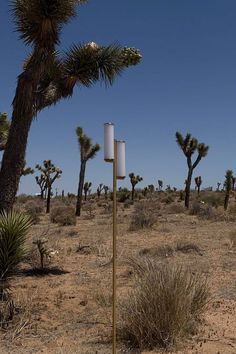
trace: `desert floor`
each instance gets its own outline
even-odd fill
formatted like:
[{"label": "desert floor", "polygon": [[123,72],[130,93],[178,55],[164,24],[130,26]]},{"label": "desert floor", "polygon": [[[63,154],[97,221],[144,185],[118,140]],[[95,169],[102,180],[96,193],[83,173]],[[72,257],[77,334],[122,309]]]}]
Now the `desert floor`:
[{"label": "desert floor", "polygon": [[[56,252],[51,261],[49,274],[39,275],[30,272],[31,266],[27,263],[22,264],[22,272],[11,281],[14,301],[19,305],[18,319],[13,327],[1,332],[0,354],[8,353],[105,354],[111,354],[111,311],[112,243],[112,212],[106,212],[101,202],[100,207],[96,206],[92,213],[85,210],[75,226],[60,226],[50,223],[48,216],[42,216],[40,223],[33,226],[30,233],[29,246],[34,239],[43,235],[49,239],[48,245]],[[134,207],[124,208],[122,203],[118,205],[118,293],[119,299],[125,298],[132,285],[132,273],[127,260],[133,257],[142,257],[143,253],[150,252],[162,262],[178,263],[190,268],[194,272],[203,272],[210,281],[212,297],[198,334],[182,343],[170,353],[187,354],[199,353],[210,354],[236,354],[236,251],[229,241],[229,232],[236,229],[236,221],[203,220],[169,206],[163,206],[157,214],[156,224],[152,228],[135,231],[129,231],[130,220]],[[199,246],[186,252],[176,251],[176,246],[180,240]],[[131,354],[140,354],[138,350],[132,350],[119,340],[118,345],[118,353]],[[160,251],[160,246],[170,245],[174,251],[173,254],[166,254]],[[151,352],[142,352],[142,354],[163,353],[158,349]]]}]

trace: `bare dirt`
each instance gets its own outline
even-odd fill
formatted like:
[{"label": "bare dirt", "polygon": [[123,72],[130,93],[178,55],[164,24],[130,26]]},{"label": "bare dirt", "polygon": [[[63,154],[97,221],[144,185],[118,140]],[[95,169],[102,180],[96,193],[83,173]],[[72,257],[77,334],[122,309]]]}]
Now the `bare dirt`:
[{"label": "bare dirt", "polygon": [[[19,320],[16,326],[1,333],[0,354],[6,353],[91,354],[111,354],[111,318],[112,238],[112,213],[104,214],[104,207],[96,207],[94,219],[84,211],[76,226],[61,227],[50,223],[48,216],[43,216],[40,223],[31,229],[30,240],[38,237],[48,229],[47,236],[50,247],[58,252],[53,257],[50,267],[58,267],[51,270],[51,274],[39,275],[23,272],[12,280],[12,295],[15,302],[20,304]],[[132,285],[132,275],[126,260],[147,250],[169,245],[174,249],[173,255],[156,255],[165,261],[182,264],[195,272],[203,272],[208,278],[211,286],[212,298],[198,334],[188,339],[171,352],[177,354],[232,354],[236,352],[236,250],[229,242],[229,232],[236,229],[235,221],[223,221],[203,220],[185,213],[169,213],[161,211],[153,228],[129,232],[130,218],[133,211],[133,206],[126,210],[120,203],[118,211],[118,291],[119,300],[127,296],[127,292]],[[179,241],[187,241],[198,246],[198,251],[181,252],[176,250],[176,246]],[[120,354],[140,354],[138,350],[132,350],[119,341],[118,346]],[[22,265],[22,270],[30,270],[30,265],[26,263]],[[142,352],[142,354],[161,353],[158,349],[151,352]]]}]

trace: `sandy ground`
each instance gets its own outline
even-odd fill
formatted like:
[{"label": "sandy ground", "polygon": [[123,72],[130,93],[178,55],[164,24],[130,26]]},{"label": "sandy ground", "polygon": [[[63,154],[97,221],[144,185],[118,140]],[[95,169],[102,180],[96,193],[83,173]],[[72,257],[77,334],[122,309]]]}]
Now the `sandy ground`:
[{"label": "sandy ground", "polygon": [[[12,280],[13,298],[25,308],[25,313],[19,314],[20,321],[14,329],[1,333],[0,354],[4,353],[93,354],[111,354],[111,284],[112,268],[111,264],[112,238],[112,214],[103,214],[103,207],[97,207],[95,217],[90,219],[85,211],[75,226],[60,227],[49,223],[48,217],[43,216],[40,224],[34,226],[30,234],[31,239],[38,237],[48,229],[47,235],[50,247],[59,252],[54,256],[51,267],[56,266],[62,271],[42,276],[22,274]],[[236,250],[230,246],[228,236],[230,231],[236,229],[235,222],[204,220],[182,213],[174,214],[160,213],[154,228],[135,232],[129,231],[130,217],[134,208],[124,209],[119,205],[118,216],[118,290],[119,298],[125,297],[129,288],[132,284],[132,278],[126,261],[129,257],[136,256],[144,249],[168,245],[175,248],[178,241],[182,240],[194,243],[201,249],[200,253],[184,253],[175,251],[173,255],[164,261],[182,264],[197,272],[203,272],[209,279],[213,298],[206,313],[201,329],[197,335],[180,344],[179,349],[171,352],[181,354],[232,354],[236,352]],[[138,350],[132,350],[120,342],[118,342],[118,354],[140,354]],[[143,352],[141,354],[162,353],[157,350],[150,352]],[[29,264],[23,264],[22,269],[30,269]]]}]

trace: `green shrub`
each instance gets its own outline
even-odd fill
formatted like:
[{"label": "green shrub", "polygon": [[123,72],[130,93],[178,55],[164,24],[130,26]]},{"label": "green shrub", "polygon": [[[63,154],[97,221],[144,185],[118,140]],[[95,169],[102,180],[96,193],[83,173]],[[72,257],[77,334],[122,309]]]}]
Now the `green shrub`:
[{"label": "green shrub", "polygon": [[4,212],[0,214],[0,279],[1,285],[11,276],[15,274],[19,264],[24,258],[26,254],[26,249],[25,244],[28,230],[32,224],[30,217],[26,215],[12,211],[8,213]]},{"label": "green shrub", "polygon": [[126,300],[120,304],[120,312],[119,331],[122,338],[129,341],[129,345],[133,347],[138,347],[142,350],[146,349],[151,350],[156,347],[160,347],[169,348],[175,344],[177,340],[186,336],[195,330],[201,315],[204,311],[209,300],[209,291],[207,282],[202,276],[194,274],[187,270],[169,264],[161,265],[152,258],[146,257],[143,261],[139,260],[133,262],[135,278],[133,287]]},{"label": "green shrub", "polygon": [[41,201],[41,200],[30,200],[26,202],[24,207],[26,214],[28,214],[30,216],[33,223],[36,224],[40,221],[40,214],[42,213],[43,209],[43,204]]},{"label": "green shrub", "polygon": [[77,224],[76,223],[76,219],[74,207],[60,206],[53,209],[50,215],[50,219],[52,223],[57,223],[62,226],[73,225]]}]

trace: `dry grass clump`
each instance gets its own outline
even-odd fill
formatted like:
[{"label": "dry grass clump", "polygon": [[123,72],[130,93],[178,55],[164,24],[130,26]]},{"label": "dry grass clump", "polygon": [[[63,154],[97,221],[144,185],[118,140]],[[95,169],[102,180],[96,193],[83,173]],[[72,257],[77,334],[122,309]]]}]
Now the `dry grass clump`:
[{"label": "dry grass clump", "polygon": [[60,206],[53,209],[50,215],[50,219],[52,223],[57,223],[62,226],[72,225],[76,225],[76,220],[75,211],[73,207],[64,206]]},{"label": "dry grass clump", "polygon": [[149,228],[150,228],[156,223],[157,219],[153,203],[150,201],[142,201],[137,204],[135,204],[135,206],[130,225],[130,231],[135,231],[140,229]]},{"label": "dry grass clump", "polygon": [[175,203],[168,205],[165,209],[165,211],[169,214],[180,214],[185,213],[186,209],[185,209],[184,205],[183,205],[179,203]]},{"label": "dry grass clump", "polygon": [[201,250],[195,243],[184,241],[178,241],[176,247],[176,251],[179,251],[185,253],[189,253],[193,252],[198,254],[201,255],[202,255],[202,251]]},{"label": "dry grass clump", "polygon": [[194,201],[191,206],[189,213],[191,215],[195,215],[197,216],[201,219],[210,220],[214,220],[218,219],[220,220],[222,219],[222,215],[215,209],[211,206],[204,204],[206,203]]},{"label": "dry grass clump", "polygon": [[133,261],[135,279],[133,288],[130,292],[126,300],[120,304],[120,320],[119,324],[120,334],[123,339],[128,340],[130,345],[141,348],[141,350],[148,349],[150,350],[156,347],[168,348],[176,344],[179,339],[187,336],[195,331],[199,320],[204,311],[209,300],[209,291],[207,282],[201,275],[193,274],[183,268],[167,264],[161,265],[152,258],[146,257],[146,259]]},{"label": "dry grass clump", "polygon": [[211,192],[208,194],[201,193],[201,201],[202,201],[206,204],[213,207],[218,208],[219,206],[223,206],[224,202],[224,194],[222,193]]},{"label": "dry grass clump", "polygon": [[153,257],[169,257],[173,256],[174,252],[174,249],[169,245],[165,245],[161,246],[152,248],[145,248],[141,250],[140,249],[139,255],[141,256],[145,256],[149,255]]}]

